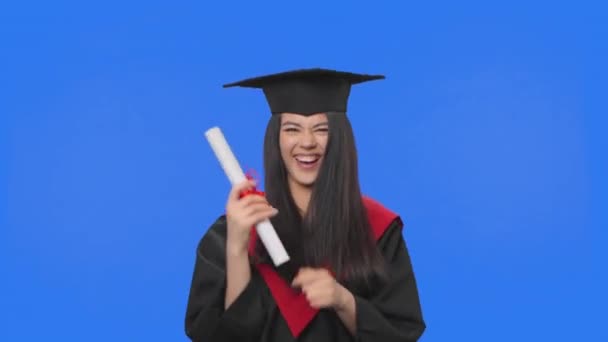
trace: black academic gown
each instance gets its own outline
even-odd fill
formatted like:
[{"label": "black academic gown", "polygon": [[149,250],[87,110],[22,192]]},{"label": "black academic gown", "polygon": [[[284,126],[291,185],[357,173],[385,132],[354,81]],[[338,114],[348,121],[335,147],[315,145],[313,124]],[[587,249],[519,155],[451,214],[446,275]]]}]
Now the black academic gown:
[{"label": "black academic gown", "polygon": [[[296,310],[297,305],[278,306],[269,285],[258,268],[252,265],[250,282],[229,308],[224,309],[226,224],[225,217],[221,216],[208,230],[197,247],[195,266],[187,306],[185,325],[186,335],[193,341],[199,342],[206,341],[280,342],[299,341],[324,342],[354,341],[367,342],[417,341],[426,328],[422,315],[416,282],[405,241],[402,235],[402,221],[396,216],[377,235],[377,244],[387,263],[390,281],[378,288],[370,295],[354,294],[356,304],[356,335],[351,335],[338,316],[332,309],[319,309],[298,330],[293,327],[303,322],[293,322],[294,316],[285,315],[284,310]],[[310,310],[302,310],[302,316],[310,315]],[[266,272],[274,267],[266,265]]]}]

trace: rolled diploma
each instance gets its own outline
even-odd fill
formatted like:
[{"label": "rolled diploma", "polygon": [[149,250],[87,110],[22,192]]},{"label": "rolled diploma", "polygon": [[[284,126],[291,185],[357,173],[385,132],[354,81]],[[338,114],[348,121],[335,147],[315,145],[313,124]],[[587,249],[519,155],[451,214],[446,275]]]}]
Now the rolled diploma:
[{"label": "rolled diploma", "polygon": [[[219,127],[213,127],[205,132],[205,135],[229,180],[233,186],[246,180],[247,179]],[[273,226],[270,221],[267,219],[256,225],[256,231],[272,259],[276,267],[288,261],[289,257]]]}]

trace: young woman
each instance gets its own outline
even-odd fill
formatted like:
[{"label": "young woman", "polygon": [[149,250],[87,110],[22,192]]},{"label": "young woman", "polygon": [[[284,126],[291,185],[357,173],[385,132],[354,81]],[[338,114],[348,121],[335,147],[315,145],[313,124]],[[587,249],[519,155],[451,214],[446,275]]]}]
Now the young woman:
[{"label": "young woman", "polygon": [[[346,112],[351,85],[384,77],[320,69],[304,69],[255,78],[225,85],[262,88],[269,103],[272,115],[267,128],[264,145],[265,193],[241,196],[242,192],[255,188],[254,180],[234,186],[228,197],[225,213],[213,223],[198,245],[185,322],[186,334],[194,341],[417,341],[426,327],[422,316],[415,277],[402,233],[403,224],[399,216],[375,201],[360,193],[354,137]],[[270,219],[290,256],[290,262],[275,268],[263,245],[256,237],[254,225],[266,218]]]}]

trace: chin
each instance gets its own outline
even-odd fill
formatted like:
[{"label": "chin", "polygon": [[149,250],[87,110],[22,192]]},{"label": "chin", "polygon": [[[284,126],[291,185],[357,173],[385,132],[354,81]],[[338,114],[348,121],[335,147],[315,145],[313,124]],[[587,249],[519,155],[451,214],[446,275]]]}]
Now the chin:
[{"label": "chin", "polygon": [[316,174],[314,177],[304,177],[296,175],[291,177],[292,182],[300,186],[305,187],[310,187],[314,186],[316,178]]},{"label": "chin", "polygon": [[315,180],[301,179],[296,179],[295,182],[300,185],[304,187],[310,187],[314,186],[315,182]]},{"label": "chin", "polygon": [[311,182],[299,182],[299,184],[303,187],[307,188],[311,188],[313,187],[315,183],[314,181],[309,181]]}]

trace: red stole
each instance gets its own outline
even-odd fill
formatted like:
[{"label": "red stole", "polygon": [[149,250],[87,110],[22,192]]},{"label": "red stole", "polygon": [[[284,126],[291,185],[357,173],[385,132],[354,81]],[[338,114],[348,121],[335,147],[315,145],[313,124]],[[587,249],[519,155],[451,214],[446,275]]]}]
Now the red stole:
[{"label": "red stole", "polygon": [[[279,309],[294,337],[298,337],[301,333],[317,314],[318,310],[311,307],[308,303],[304,294],[296,291],[282,278],[276,273],[271,265],[265,264],[256,264],[257,269],[265,281],[270,290]],[[376,242],[380,239],[388,227],[397,217],[397,215],[370,198],[364,196],[363,199]],[[250,243],[250,254],[252,254],[257,236],[253,228]]]}]

